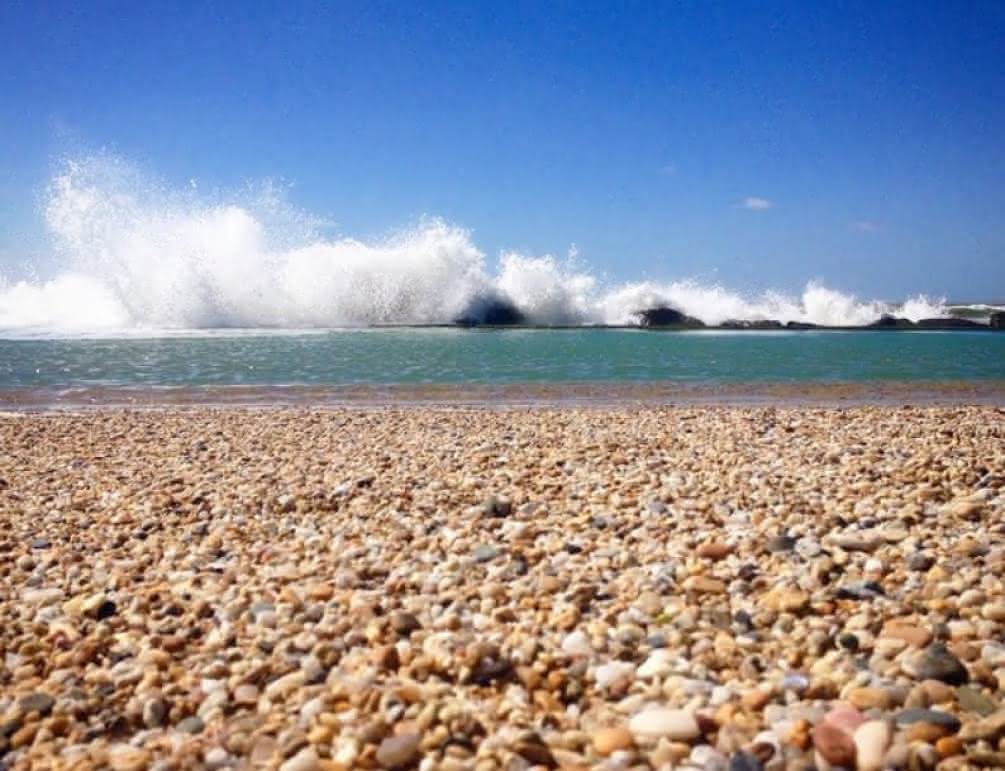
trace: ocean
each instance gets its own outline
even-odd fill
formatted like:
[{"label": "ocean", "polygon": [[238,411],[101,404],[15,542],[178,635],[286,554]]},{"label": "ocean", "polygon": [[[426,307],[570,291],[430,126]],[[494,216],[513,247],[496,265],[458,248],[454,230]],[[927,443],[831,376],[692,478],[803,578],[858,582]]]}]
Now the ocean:
[{"label": "ocean", "polygon": [[[575,256],[503,254],[493,263],[476,246],[470,232],[433,218],[390,236],[365,241],[325,234],[323,223],[286,203],[281,192],[266,184],[226,195],[166,187],[116,157],[103,154],[67,162],[41,198],[47,233],[40,255],[17,269],[0,264],[0,405],[57,403],[102,389],[218,389],[318,388],[347,389],[595,385],[610,393],[619,385],[674,384],[696,390],[748,384],[999,383],[1005,380],[1005,334],[990,331],[697,330],[667,332],[639,328],[642,310],[665,306],[710,327],[735,321],[859,328],[890,314],[907,322],[956,316],[985,324],[1002,303],[955,303],[922,295],[891,300],[863,299],[812,281],[800,292],[744,292],[701,279],[613,281],[596,274]],[[455,320],[489,321],[486,309],[501,304],[519,317],[518,328],[457,328]]]}]

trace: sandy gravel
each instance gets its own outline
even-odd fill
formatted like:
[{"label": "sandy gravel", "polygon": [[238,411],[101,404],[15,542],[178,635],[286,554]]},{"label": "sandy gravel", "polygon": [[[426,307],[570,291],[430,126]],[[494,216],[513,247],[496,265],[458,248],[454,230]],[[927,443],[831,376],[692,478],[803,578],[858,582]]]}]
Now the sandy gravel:
[{"label": "sandy gravel", "polygon": [[995,407],[858,407],[844,408],[706,407],[593,409],[185,409],[1,415],[0,424],[0,764],[8,768],[280,768],[286,770],[373,768],[524,771],[531,767],[625,769],[959,768],[1005,764],[1005,412]]}]

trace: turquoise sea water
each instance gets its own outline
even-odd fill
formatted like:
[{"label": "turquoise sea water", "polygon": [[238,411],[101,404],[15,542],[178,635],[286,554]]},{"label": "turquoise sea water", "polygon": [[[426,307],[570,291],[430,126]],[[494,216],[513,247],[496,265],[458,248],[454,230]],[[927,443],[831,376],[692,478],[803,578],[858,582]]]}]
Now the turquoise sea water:
[{"label": "turquoise sea water", "polygon": [[531,329],[481,330],[408,328],[351,330],[301,333],[205,332],[148,338],[0,340],[0,389],[56,389],[107,387],[320,385],[331,386],[554,384],[573,383],[822,383],[886,381],[1005,381],[1005,334],[992,332],[838,331],[725,332],[717,331],[662,332],[627,329]]}]

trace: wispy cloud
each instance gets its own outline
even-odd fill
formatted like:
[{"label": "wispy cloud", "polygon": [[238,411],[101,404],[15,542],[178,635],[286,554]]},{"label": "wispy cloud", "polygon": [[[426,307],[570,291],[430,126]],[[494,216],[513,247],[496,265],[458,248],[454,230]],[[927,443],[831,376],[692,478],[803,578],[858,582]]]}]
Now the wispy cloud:
[{"label": "wispy cloud", "polygon": [[752,197],[746,197],[742,205],[744,209],[753,210],[765,210],[772,207],[772,203],[768,200],[763,198],[750,196]]},{"label": "wispy cloud", "polygon": [[855,232],[862,233],[874,233],[880,230],[880,226],[873,222],[865,220],[860,220],[852,222],[849,226],[849,229]]}]

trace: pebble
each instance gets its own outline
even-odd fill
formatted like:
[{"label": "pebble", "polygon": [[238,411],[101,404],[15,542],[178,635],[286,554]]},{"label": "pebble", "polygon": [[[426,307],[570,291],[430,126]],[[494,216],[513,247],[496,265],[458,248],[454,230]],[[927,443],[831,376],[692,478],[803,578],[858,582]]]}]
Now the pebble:
[{"label": "pebble", "polygon": [[597,730],[593,736],[593,746],[597,753],[606,757],[617,751],[631,749],[634,745],[634,738],[631,731],[624,727],[612,727]]},{"label": "pebble", "polygon": [[410,764],[418,757],[420,737],[415,733],[407,732],[387,737],[381,741],[376,753],[376,758],[379,763],[386,768],[396,768]]},{"label": "pebble", "polygon": [[883,768],[886,756],[893,739],[893,730],[890,723],[885,720],[870,720],[861,724],[854,732],[853,739],[856,750],[856,765],[857,771],[879,771]]},{"label": "pebble", "polygon": [[693,712],[688,710],[667,708],[649,708],[640,712],[631,718],[628,728],[637,741],[643,742],[661,739],[667,739],[671,741],[689,741],[701,736],[701,730]]},{"label": "pebble", "polygon": [[316,750],[312,747],[308,747],[301,750],[294,755],[283,762],[279,767],[279,771],[317,771],[320,767],[320,759]]},{"label": "pebble", "polygon": [[912,660],[904,665],[904,670],[919,680],[937,680],[952,685],[962,685],[970,681],[969,674],[967,668],[959,658],[949,651],[940,643],[933,643]]}]

